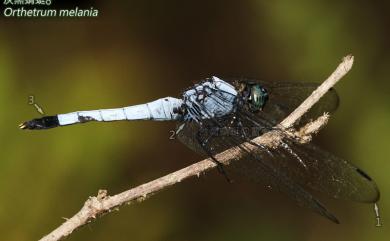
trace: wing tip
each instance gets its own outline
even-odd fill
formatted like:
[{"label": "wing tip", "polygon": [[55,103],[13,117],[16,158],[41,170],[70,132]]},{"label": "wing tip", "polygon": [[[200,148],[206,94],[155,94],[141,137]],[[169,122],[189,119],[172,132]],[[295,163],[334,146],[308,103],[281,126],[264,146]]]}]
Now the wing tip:
[{"label": "wing tip", "polygon": [[361,199],[362,202],[370,203],[374,203],[380,200],[380,191],[375,181],[365,172],[361,169],[357,167],[355,167],[356,172],[360,175],[359,176],[363,178],[365,184],[368,188],[370,191],[366,197]]},{"label": "wing tip", "polygon": [[364,200],[365,203],[375,203],[379,201],[380,197],[381,196],[380,191],[378,187],[374,181],[372,181],[373,186],[374,185],[373,189],[373,193],[372,197],[367,199],[368,200]]},{"label": "wing tip", "polygon": [[321,215],[325,217],[329,220],[333,222],[333,223],[340,224],[340,222],[336,216],[334,215],[329,211],[328,211],[326,207],[316,199],[313,196],[313,200],[317,207],[314,210]]},{"label": "wing tip", "polygon": [[327,212],[326,217],[331,221],[336,224],[340,224],[340,220],[339,222],[338,218],[328,211]]}]

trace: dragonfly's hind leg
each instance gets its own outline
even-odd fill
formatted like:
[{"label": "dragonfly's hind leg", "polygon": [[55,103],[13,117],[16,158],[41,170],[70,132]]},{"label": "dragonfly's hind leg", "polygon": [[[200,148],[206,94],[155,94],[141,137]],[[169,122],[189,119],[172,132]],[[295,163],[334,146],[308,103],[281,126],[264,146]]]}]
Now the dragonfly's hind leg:
[{"label": "dragonfly's hind leg", "polygon": [[201,135],[201,131],[198,131],[196,135],[196,138],[199,145],[202,149],[212,160],[217,166],[218,171],[224,176],[229,183],[232,183],[232,181],[228,176],[224,168],[224,166],[221,162],[217,160],[212,152],[212,151],[207,145],[214,137],[215,134],[211,132],[206,138],[203,138]]}]

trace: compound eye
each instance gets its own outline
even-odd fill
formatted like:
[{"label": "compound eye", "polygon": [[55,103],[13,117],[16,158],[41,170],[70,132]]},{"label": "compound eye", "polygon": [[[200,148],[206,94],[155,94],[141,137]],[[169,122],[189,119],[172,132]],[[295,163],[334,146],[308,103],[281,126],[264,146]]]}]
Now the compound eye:
[{"label": "compound eye", "polygon": [[268,99],[268,95],[267,91],[258,84],[256,84],[251,87],[250,100],[250,109],[255,112],[261,110],[265,106],[266,102]]}]

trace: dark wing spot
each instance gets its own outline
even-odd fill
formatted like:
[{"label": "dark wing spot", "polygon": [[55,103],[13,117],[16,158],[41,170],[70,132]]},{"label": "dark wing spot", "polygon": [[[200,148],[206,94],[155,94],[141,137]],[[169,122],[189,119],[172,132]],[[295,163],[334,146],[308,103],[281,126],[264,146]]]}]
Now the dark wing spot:
[{"label": "dark wing spot", "polygon": [[366,173],[361,170],[362,169],[357,168],[356,170],[359,174],[367,179],[367,180],[372,181],[371,177],[366,174]]}]

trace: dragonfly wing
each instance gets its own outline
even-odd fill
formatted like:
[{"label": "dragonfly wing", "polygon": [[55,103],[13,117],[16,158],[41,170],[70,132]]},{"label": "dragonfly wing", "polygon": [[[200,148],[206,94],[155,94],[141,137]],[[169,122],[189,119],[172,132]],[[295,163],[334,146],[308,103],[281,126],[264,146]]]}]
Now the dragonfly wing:
[{"label": "dragonfly wing", "polygon": [[367,174],[357,167],[350,163],[320,148],[313,144],[307,144],[301,145],[290,141],[288,144],[300,160],[288,153],[288,151],[279,149],[279,154],[277,159],[273,160],[273,165],[280,169],[283,169],[287,176],[300,184],[327,194],[335,198],[351,200],[361,202],[373,203],[379,200],[380,194],[376,184]]},{"label": "dragonfly wing", "polygon": [[[285,140],[293,152],[303,160],[304,165],[293,155],[282,148],[274,150],[269,150],[259,147],[254,151],[246,151],[246,156],[231,164],[227,169],[237,172],[250,179],[262,182],[286,194],[302,206],[308,207],[333,221],[338,222],[336,218],[316,199],[310,194],[309,189],[322,190],[334,197],[370,202],[377,200],[379,196],[375,183],[359,169],[340,159],[311,145],[302,147],[297,145],[291,140]],[[264,110],[257,113],[252,113],[244,109],[223,118],[210,118],[202,120],[201,123],[185,122],[178,135],[178,139],[195,151],[205,155],[204,149],[200,145],[196,138],[198,131],[205,131],[206,135],[210,135],[210,129],[221,126],[230,130],[227,135],[223,134],[214,135],[212,138],[206,137],[208,139],[207,146],[211,153],[215,155],[227,149],[238,145],[263,133],[264,131],[250,131],[246,137],[240,133],[235,133],[240,125],[232,125],[237,119],[241,120],[241,125],[247,129],[256,128],[264,128],[265,131],[269,130],[278,123],[297,107],[318,85],[307,83],[283,83],[271,84],[263,83],[270,95],[269,100]],[[312,109],[303,119],[308,120],[325,112],[334,111],[338,105],[338,96],[333,89],[318,103]],[[273,157],[269,156],[269,152],[274,152]],[[343,186],[339,187],[340,181]]]},{"label": "dragonfly wing", "polygon": [[272,159],[266,151],[260,150],[249,153],[243,158],[232,163],[227,169],[228,173],[236,173],[241,174],[242,177],[247,178],[255,182],[259,182],[286,195],[300,206],[308,208],[336,223],[339,223],[336,217],[308,191],[303,186],[296,182],[287,175],[286,175],[282,169],[278,169],[275,165],[274,167],[270,161]]},{"label": "dragonfly wing", "polygon": [[[290,178],[301,185],[323,192],[335,198],[346,199],[361,202],[376,202],[379,198],[379,191],[374,181],[360,169],[352,164],[330,153],[325,151],[311,143],[307,144],[300,144],[293,140],[286,139],[285,141],[289,148],[278,148],[276,154],[277,158],[270,160],[271,164],[277,169],[284,173]],[[267,126],[267,120],[270,116],[259,114],[250,116],[250,113],[242,113],[241,117],[245,126],[252,126],[257,123]],[[252,134],[251,139],[257,137]]]},{"label": "dragonfly wing", "polygon": [[[242,177],[262,184],[268,186],[285,194],[293,200],[300,206],[306,207],[329,219],[334,222],[338,223],[337,218],[330,212],[300,184],[286,174],[282,167],[271,161],[273,159],[266,151],[259,147],[256,151],[250,152],[243,149],[244,154],[241,159],[231,163],[230,165],[225,168],[229,176],[233,175],[233,180],[239,179]],[[194,133],[197,133],[201,127],[195,123],[186,123],[178,135],[178,139],[193,150],[205,156],[206,154],[197,142]],[[237,146],[245,141],[236,135],[219,135],[210,140],[208,144],[209,148],[211,148],[214,155],[233,146]]]},{"label": "dragonfly wing", "polygon": [[[263,111],[258,112],[258,115],[263,115],[263,117],[272,120],[272,124],[278,124],[302,103],[319,85],[318,83],[298,82],[269,82],[257,81],[268,91],[269,99],[264,108]],[[332,88],[300,119],[300,123],[305,123],[316,118],[326,112],[332,113],[339,107],[339,98],[336,90]]]}]

